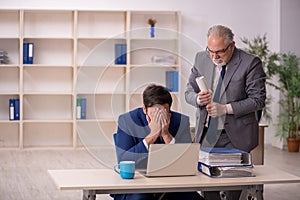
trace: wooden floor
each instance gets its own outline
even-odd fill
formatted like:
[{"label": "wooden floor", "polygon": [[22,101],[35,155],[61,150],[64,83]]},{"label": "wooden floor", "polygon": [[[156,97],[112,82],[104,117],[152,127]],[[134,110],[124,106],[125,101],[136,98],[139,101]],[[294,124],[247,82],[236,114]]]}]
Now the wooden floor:
[{"label": "wooden floor", "polygon": [[[104,163],[99,161],[99,156],[82,149],[46,150],[0,150],[0,199],[11,200],[36,200],[52,200],[59,199],[70,200],[81,199],[82,193],[81,191],[58,191],[47,173],[47,169],[61,169],[84,168],[104,168]],[[265,163],[299,176],[300,176],[300,153],[290,153],[270,146],[266,146],[265,153]],[[279,184],[275,185],[264,185],[264,200],[300,200],[300,184]],[[108,195],[97,195],[97,200],[106,200],[111,199]],[[112,151],[107,152],[98,153],[110,157],[114,157],[114,152]]]}]

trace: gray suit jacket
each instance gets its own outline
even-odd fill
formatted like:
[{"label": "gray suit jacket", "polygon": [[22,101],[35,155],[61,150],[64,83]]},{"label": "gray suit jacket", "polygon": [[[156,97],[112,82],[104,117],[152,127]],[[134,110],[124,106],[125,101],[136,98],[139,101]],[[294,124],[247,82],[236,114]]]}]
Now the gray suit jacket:
[{"label": "gray suit jacket", "polygon": [[[266,75],[263,69],[261,61],[258,57],[247,53],[242,50],[235,48],[233,55],[227,66],[226,72],[223,81],[223,88],[221,92],[221,101],[223,104],[230,103],[234,114],[225,115],[224,128],[234,147],[249,152],[258,145],[258,126],[257,111],[262,109],[265,105],[266,93],[265,83],[266,79]],[[195,142],[199,142],[206,122],[207,112],[205,106],[199,106],[197,103],[197,95],[200,90],[196,83],[195,78],[201,76],[205,76],[209,88],[212,88],[214,69],[214,65],[207,52],[199,52],[196,56],[194,67],[192,68],[185,93],[186,102],[196,107],[196,119]]]}]

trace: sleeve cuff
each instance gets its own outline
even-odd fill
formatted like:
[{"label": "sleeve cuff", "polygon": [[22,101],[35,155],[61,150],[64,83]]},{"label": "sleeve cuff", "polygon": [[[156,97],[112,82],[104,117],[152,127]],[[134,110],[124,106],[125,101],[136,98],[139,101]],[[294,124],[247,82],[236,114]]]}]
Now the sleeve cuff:
[{"label": "sleeve cuff", "polygon": [[147,143],[145,139],[143,139],[143,143],[146,149],[148,150],[149,148]]},{"label": "sleeve cuff", "polygon": [[226,108],[227,112],[226,114],[233,114],[233,110],[231,104],[226,104]]},{"label": "sleeve cuff", "polygon": [[173,137],[169,144],[175,144],[175,138]]}]

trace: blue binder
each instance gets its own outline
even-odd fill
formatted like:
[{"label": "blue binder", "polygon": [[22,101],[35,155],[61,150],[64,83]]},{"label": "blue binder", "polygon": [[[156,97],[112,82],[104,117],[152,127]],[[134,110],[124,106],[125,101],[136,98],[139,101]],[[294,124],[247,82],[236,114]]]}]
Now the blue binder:
[{"label": "blue binder", "polygon": [[86,99],[85,98],[81,98],[81,119],[86,119]]},{"label": "blue binder", "polygon": [[14,99],[14,120],[20,120],[20,100],[18,99]]},{"label": "blue binder", "polygon": [[23,46],[23,64],[33,64],[34,48],[34,44],[32,43],[24,43]]},{"label": "blue binder", "polygon": [[166,71],[166,86],[170,92],[177,92],[179,91],[178,86],[179,88],[178,79],[178,71],[174,70],[176,71]]},{"label": "blue binder", "polygon": [[127,45],[125,44],[115,44],[115,64],[118,64],[116,65],[120,64],[125,65],[127,62],[126,57]]}]

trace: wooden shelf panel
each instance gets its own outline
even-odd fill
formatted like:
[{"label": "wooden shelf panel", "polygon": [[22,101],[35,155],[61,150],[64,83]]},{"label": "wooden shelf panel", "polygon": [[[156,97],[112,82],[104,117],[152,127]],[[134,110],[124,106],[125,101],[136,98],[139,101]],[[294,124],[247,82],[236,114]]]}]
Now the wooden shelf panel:
[{"label": "wooden shelf panel", "polygon": [[113,143],[113,133],[115,133],[117,129],[117,122],[96,122],[90,121],[88,122],[77,122],[77,130],[76,130],[79,137],[78,144],[76,145],[80,146],[85,145],[86,147],[97,146],[105,146],[112,145]]},{"label": "wooden shelf panel", "polygon": [[[15,65],[19,65],[19,40],[18,38],[12,39],[11,38],[7,39],[0,38],[0,50],[3,50],[7,52],[7,56],[9,61],[8,64]],[[1,29],[3,28],[0,25]]]},{"label": "wooden shelf panel", "polygon": [[176,40],[146,40],[138,41],[134,40],[136,41],[132,41],[130,50],[131,56],[131,64],[136,65],[155,64],[154,59],[155,61],[155,57],[160,57],[162,56],[167,58],[170,57],[170,59],[164,59],[167,61],[163,64],[169,64],[176,65],[178,62],[178,45]]},{"label": "wooden shelf panel", "polygon": [[1,95],[0,98],[0,120],[8,120],[4,122],[19,122],[17,121],[8,121],[9,119],[9,99],[18,99],[19,97],[19,95],[17,94],[13,95],[14,94],[10,95]]},{"label": "wooden shelf panel", "polygon": [[97,39],[82,39],[78,40],[77,65],[82,66],[109,66],[114,65],[115,61],[115,44],[120,44],[118,43],[125,44],[126,40],[122,39],[118,39],[112,38],[110,39],[103,39],[105,40]]},{"label": "wooden shelf panel", "polygon": [[17,10],[1,10],[0,13],[0,28],[1,26],[0,33],[0,38],[18,38],[19,36],[20,31],[19,30],[19,11]]},{"label": "wooden shelf panel", "polygon": [[36,93],[40,92],[42,93],[46,92],[53,93],[72,93],[73,81],[72,83],[73,77],[73,72],[72,68],[64,67],[28,67],[23,70],[24,93],[36,92]]},{"label": "wooden shelf panel", "polygon": [[69,66],[73,65],[73,41],[68,39],[67,40],[57,39],[24,39],[25,42],[30,42],[34,43],[34,51],[33,62],[34,64],[49,65],[54,65]]},{"label": "wooden shelf panel", "polygon": [[72,118],[72,96],[70,95],[24,95],[23,100],[23,119],[26,120],[71,120]]},{"label": "wooden shelf panel", "polygon": [[73,131],[73,127],[72,123],[24,123],[23,126],[24,131],[23,132],[24,147],[26,148],[31,147],[42,147],[49,146],[53,147],[57,146],[61,147],[62,146],[68,147],[72,146]]},{"label": "wooden shelf panel", "polygon": [[157,22],[155,25],[155,38],[177,38],[179,29],[178,16],[177,12],[132,12],[131,14],[130,37],[133,38],[150,38],[150,26],[147,21],[151,18],[156,20]]},{"label": "wooden shelf panel", "polygon": [[126,73],[125,68],[118,68],[113,67],[109,67],[103,68],[105,67],[93,68],[85,68],[83,67],[78,70],[76,83],[75,86],[75,91],[78,93],[120,93],[125,91],[125,83]]},{"label": "wooden shelf panel", "polygon": [[19,88],[19,77],[20,73],[19,68],[15,67],[11,67],[7,68],[0,67],[0,85],[1,85],[0,89],[0,93],[7,93],[5,92],[17,93],[20,91]]},{"label": "wooden shelf panel", "polygon": [[126,18],[126,12],[120,11],[105,12],[87,11],[78,11],[78,38],[87,38],[100,37],[109,38],[114,37],[125,38]]},{"label": "wooden shelf panel", "polygon": [[66,38],[64,37],[73,38],[73,11],[63,11],[53,10],[49,11],[45,10],[25,10],[24,13],[24,38],[39,38],[37,37],[52,38],[52,37],[59,38],[59,37]]},{"label": "wooden shelf panel", "polygon": [[126,112],[125,107],[126,104],[125,99],[126,96],[122,94],[81,94],[76,96],[78,97],[76,98],[86,98],[86,118],[89,119],[117,119],[119,115],[125,112]]},{"label": "wooden shelf panel", "polygon": [[18,147],[19,145],[19,124],[17,123],[0,123],[0,128],[1,132],[0,133],[0,147]]}]

